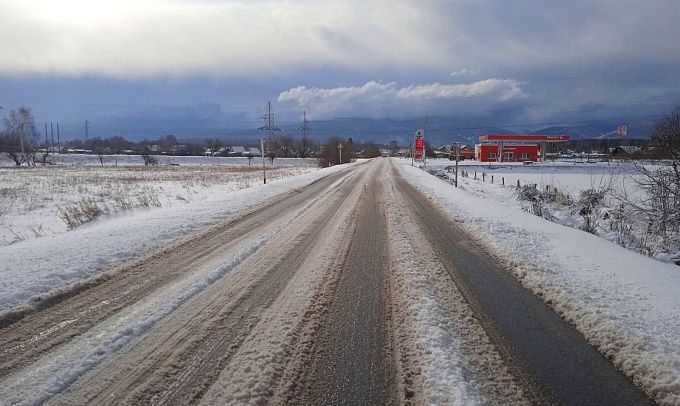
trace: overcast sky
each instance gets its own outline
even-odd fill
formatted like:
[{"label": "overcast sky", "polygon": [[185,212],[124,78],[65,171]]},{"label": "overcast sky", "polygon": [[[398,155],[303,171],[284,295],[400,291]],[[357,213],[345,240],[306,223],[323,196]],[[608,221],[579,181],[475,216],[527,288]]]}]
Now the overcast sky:
[{"label": "overcast sky", "polygon": [[438,115],[473,117],[491,125],[634,117],[660,114],[680,103],[680,0],[624,0],[518,1],[496,0],[345,1],[89,0],[0,0],[0,104],[7,110],[22,104],[32,107],[39,121],[79,122],[89,118],[92,122],[119,119],[117,133],[132,133],[140,122],[172,130],[173,123],[213,122],[215,127],[254,128],[267,100],[271,100],[278,120],[295,121],[305,109],[312,120],[339,117],[401,118]]}]

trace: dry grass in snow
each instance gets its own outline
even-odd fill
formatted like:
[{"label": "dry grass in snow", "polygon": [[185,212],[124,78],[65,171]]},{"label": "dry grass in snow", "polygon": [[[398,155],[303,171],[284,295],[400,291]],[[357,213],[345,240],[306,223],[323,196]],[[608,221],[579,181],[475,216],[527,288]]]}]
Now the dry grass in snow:
[{"label": "dry grass in snow", "polygon": [[[84,224],[103,216],[134,209],[160,209],[180,204],[186,204],[262,183],[262,167],[254,166],[157,166],[153,167],[135,166],[62,166],[22,168],[0,167],[0,247],[24,240],[66,231]],[[267,167],[267,180],[275,180],[316,170],[308,166]]]}]

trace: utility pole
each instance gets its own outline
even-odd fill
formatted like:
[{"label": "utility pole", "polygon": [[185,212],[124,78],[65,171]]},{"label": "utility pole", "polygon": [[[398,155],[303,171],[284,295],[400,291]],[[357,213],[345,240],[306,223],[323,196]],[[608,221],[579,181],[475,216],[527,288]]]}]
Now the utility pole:
[{"label": "utility pole", "polygon": [[84,126],[85,132],[85,141],[89,140],[88,139],[89,127],[89,122],[86,118],[85,123],[85,128]]},{"label": "utility pole", "polygon": [[53,153],[54,143],[54,130],[53,123],[50,123],[51,141],[51,147]]},{"label": "utility pole", "polygon": [[265,125],[257,129],[267,132],[267,136],[270,140],[273,135],[273,132],[282,131],[274,125],[274,115],[271,109],[271,103],[272,102],[268,101],[267,106],[267,111],[262,117]]},{"label": "utility pole", "polygon": [[262,159],[263,171],[263,183],[266,184],[266,173],[265,158],[264,145],[265,141],[264,138],[260,138],[261,155]]},{"label": "utility pole", "polygon": [[60,137],[59,124],[57,121],[57,141],[58,153],[62,152],[61,151],[60,142]]},{"label": "utility pole", "polygon": [[48,145],[48,135],[47,128],[47,124],[46,122],[44,123],[45,129],[45,144],[47,148]]},{"label": "utility pole", "polygon": [[[271,109],[271,103],[272,102],[268,101],[267,106],[267,111],[262,117],[264,122],[264,126],[258,128],[258,130],[265,131],[267,135],[268,140],[272,141],[273,132],[278,131],[282,131],[274,125],[274,116]],[[264,170],[264,142],[262,137],[261,140],[261,144],[263,164],[263,172]],[[264,178],[264,183],[266,183],[266,172]]]},{"label": "utility pole", "polygon": [[306,111],[303,111],[303,120],[302,125],[300,128],[302,135],[303,138],[306,138],[307,136],[308,131],[311,131],[311,128],[308,126],[309,122],[306,118]]}]

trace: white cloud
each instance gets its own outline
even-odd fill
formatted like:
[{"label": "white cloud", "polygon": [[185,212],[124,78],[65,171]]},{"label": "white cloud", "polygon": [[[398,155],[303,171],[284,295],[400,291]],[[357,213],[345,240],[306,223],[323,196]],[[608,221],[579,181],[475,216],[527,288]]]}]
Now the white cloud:
[{"label": "white cloud", "polygon": [[513,79],[501,79],[491,78],[467,84],[443,84],[439,83],[419,84],[400,87],[394,82],[385,83],[370,81],[361,86],[326,88],[299,86],[283,92],[278,97],[278,102],[294,102],[300,108],[315,112],[316,116],[329,116],[341,114],[354,114],[360,112],[364,114],[382,116],[388,110],[392,113],[406,111],[415,111],[422,105],[431,102],[464,102],[468,104],[481,102],[489,104],[499,103],[525,97],[519,82]]},{"label": "white cloud", "polygon": [[464,68],[456,70],[450,72],[449,76],[453,77],[458,76],[472,75],[476,73],[476,71],[470,69]]},{"label": "white cloud", "polygon": [[404,99],[440,99],[465,98],[475,96],[487,96],[500,101],[504,101],[525,96],[521,89],[519,82],[513,79],[498,79],[493,78],[466,84],[457,84],[451,85],[436,83],[420,85],[412,85],[398,90],[397,97]]}]

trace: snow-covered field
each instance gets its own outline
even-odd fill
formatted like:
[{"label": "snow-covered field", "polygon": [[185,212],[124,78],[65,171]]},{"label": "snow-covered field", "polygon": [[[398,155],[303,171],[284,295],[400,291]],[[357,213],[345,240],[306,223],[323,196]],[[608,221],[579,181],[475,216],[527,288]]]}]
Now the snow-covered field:
[{"label": "snow-covered field", "polygon": [[[9,210],[1,220],[3,233],[11,227],[10,240],[21,223],[41,227],[39,236],[29,234],[12,244],[0,246],[0,311],[28,303],[32,297],[48,295],[70,284],[81,282],[117,264],[143,254],[199,228],[208,226],[228,217],[234,216],[277,195],[295,189],[340,169],[344,166],[320,169],[311,166],[268,168],[268,184],[261,185],[261,173],[254,168],[201,166],[90,168],[83,167],[12,169],[0,169],[0,176],[3,193],[2,201]],[[58,215],[58,209],[90,197],[98,206],[109,210],[95,220],[68,231]],[[120,210],[119,200],[135,203],[147,199],[161,203]]]},{"label": "snow-covered field", "polygon": [[[665,241],[658,235],[649,232],[647,219],[633,208],[645,198],[645,194],[637,182],[641,177],[633,162],[627,161],[589,163],[563,162],[549,162],[526,165],[519,163],[491,163],[483,164],[476,161],[464,161],[460,164],[460,173],[466,172],[470,181],[476,179],[476,183],[460,178],[465,188],[481,193],[503,195],[506,204],[515,205],[550,220],[573,228],[586,229],[601,237],[632,250],[666,262],[680,261],[680,243],[674,243],[672,237]],[[535,185],[537,192],[551,191],[553,199],[542,199],[537,207],[533,207],[530,201],[519,201],[516,191],[517,182],[523,186]],[[582,192],[587,190],[602,191],[603,198],[586,213],[580,212],[579,199]],[[453,179],[451,168],[455,163],[445,158],[427,161],[427,169]],[[647,164],[648,169],[655,170],[656,166]]]},{"label": "snow-covered field", "polygon": [[[489,178],[485,180],[490,183],[490,176],[494,174],[494,182],[501,183],[501,179],[505,178],[506,185],[515,185],[518,179],[522,184],[529,183],[534,183],[544,187],[548,185],[562,189],[567,192],[576,193],[584,189],[604,184],[613,183],[615,187],[620,188],[624,183],[628,186],[633,188],[634,184],[629,177],[637,175],[633,166],[629,161],[621,161],[589,163],[563,162],[539,162],[528,165],[520,163],[483,163],[467,160],[459,163],[462,169],[472,173],[477,172],[479,178],[484,173]],[[455,164],[455,162],[445,159],[427,160],[427,165],[432,167],[441,168]]]},{"label": "snow-covered field", "polygon": [[[660,403],[675,406],[680,402],[680,279],[680,267],[646,257],[592,234],[552,222],[522,210],[511,188],[467,178],[459,178],[459,188],[416,167],[410,167],[410,160],[396,159],[396,163],[407,179],[462,223],[464,227],[511,269],[524,285],[538,294],[551,306],[568,320],[601,352]],[[567,181],[563,175],[554,177],[570,187],[591,187],[587,175]],[[536,180],[541,173],[520,174],[525,169],[514,168],[501,173],[511,173],[528,182],[531,175]]]},{"label": "snow-covered field", "polygon": [[[159,165],[145,168],[140,157],[125,156],[125,165],[101,167],[95,156],[67,155],[59,166],[16,167],[0,166],[0,246],[64,232],[95,219],[126,211],[145,209],[162,209],[208,199],[214,196],[256,185],[262,182],[262,168],[256,165],[248,166],[246,158],[164,157],[182,160],[181,165]],[[280,179],[316,170],[309,160],[281,160],[274,160],[277,165],[267,168],[269,180]]]}]

